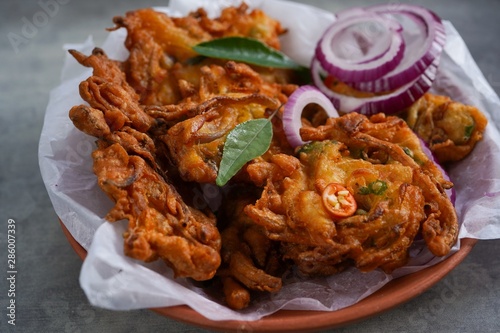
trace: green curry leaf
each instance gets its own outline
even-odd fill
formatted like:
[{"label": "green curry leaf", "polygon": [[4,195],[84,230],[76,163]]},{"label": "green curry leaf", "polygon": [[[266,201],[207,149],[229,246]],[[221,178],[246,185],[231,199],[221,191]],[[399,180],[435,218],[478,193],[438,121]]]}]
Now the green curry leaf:
[{"label": "green curry leaf", "polygon": [[232,60],[265,67],[283,68],[299,70],[303,70],[304,67],[296,63],[284,54],[255,39],[243,37],[224,37],[197,44],[193,47],[194,51],[203,56],[221,59]]},{"label": "green curry leaf", "polygon": [[273,133],[271,121],[263,118],[250,120],[239,124],[227,135],[223,150],[222,158],[219,167],[216,183],[219,186],[223,186],[249,161],[265,153],[269,148],[272,138]]}]

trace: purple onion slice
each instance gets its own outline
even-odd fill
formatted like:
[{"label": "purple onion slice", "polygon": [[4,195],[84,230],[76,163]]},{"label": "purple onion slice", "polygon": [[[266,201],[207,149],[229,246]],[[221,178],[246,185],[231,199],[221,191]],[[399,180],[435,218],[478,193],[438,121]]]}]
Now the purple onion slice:
[{"label": "purple onion slice", "polygon": [[289,98],[284,107],[284,110],[282,118],[283,128],[288,141],[293,148],[305,144],[300,135],[300,128],[302,127],[301,116],[305,107],[310,104],[316,104],[323,108],[329,117],[338,117],[339,115],[332,103],[322,92],[315,87],[310,85],[305,85],[295,90]]},{"label": "purple onion slice", "polygon": [[377,79],[393,70],[401,61],[403,57],[405,46],[401,32],[402,28],[399,23],[394,20],[389,20],[379,15],[368,12],[364,15],[352,16],[337,20],[328,28],[319,41],[316,48],[316,57],[328,73],[345,82],[369,81]]},{"label": "purple onion slice", "polygon": [[313,59],[311,66],[311,75],[314,83],[325,95],[331,99],[333,104],[338,111],[346,113],[351,112],[359,112],[366,115],[371,115],[382,112],[389,114],[394,114],[399,112],[408,107],[425,94],[430,88],[436,76],[439,62],[439,56],[418,78],[389,93],[381,95],[375,95],[371,97],[357,97],[345,95],[335,92],[328,88],[324,83],[322,77],[323,68],[317,59]]},{"label": "purple onion slice", "polygon": [[378,5],[365,8],[366,11],[376,13],[388,20],[396,20],[402,27],[402,35],[404,40],[405,46],[404,54],[402,59],[396,67],[382,77],[371,81],[345,81],[352,87],[358,90],[373,92],[381,92],[394,90],[415,79],[425,71],[429,65],[433,63],[435,59],[439,57],[444,47],[446,40],[446,34],[444,26],[440,18],[432,12],[424,8],[418,6],[402,4],[395,5]]}]

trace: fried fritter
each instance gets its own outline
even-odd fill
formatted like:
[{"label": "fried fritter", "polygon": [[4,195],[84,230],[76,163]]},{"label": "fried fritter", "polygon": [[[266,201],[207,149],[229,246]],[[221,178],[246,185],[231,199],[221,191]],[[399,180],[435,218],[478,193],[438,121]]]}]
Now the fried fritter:
[{"label": "fried fritter", "polygon": [[[282,179],[275,177],[268,181],[259,200],[255,204],[246,206],[245,212],[257,224],[264,227],[269,238],[281,242],[283,256],[293,260],[302,272],[311,275],[330,275],[352,265],[366,272],[379,267],[389,272],[404,265],[408,259],[408,249],[420,230],[429,248],[437,256],[446,255],[456,241],[458,230],[457,218],[452,205],[444,192],[444,186],[449,187],[450,183],[442,179],[431,165],[420,148],[418,139],[401,119],[395,117],[373,116],[371,120],[355,112],[336,119],[329,119],[326,125],[315,128],[305,128],[302,133],[304,139],[314,141],[302,147],[298,153],[298,160],[291,156],[286,157],[295,168],[282,169],[279,163],[274,163],[282,172]],[[353,196],[357,207],[346,216],[327,208],[328,200],[335,200],[336,209],[348,208],[347,196]],[[336,197],[324,196],[330,183],[340,188]],[[250,176],[261,177],[249,168]]]},{"label": "fried fritter", "polygon": [[217,176],[218,168],[222,155],[222,151],[226,136],[232,129],[244,119],[251,119],[264,116],[265,110],[280,107],[275,101],[262,95],[248,95],[240,98],[219,96],[214,98],[214,104],[205,112],[178,123],[169,129],[167,133],[161,137],[169,149],[172,160],[178,167],[183,180],[204,183],[214,183]]},{"label": "fried fritter", "polygon": [[[70,50],[75,59],[84,66],[93,68],[93,75],[80,84],[80,95],[87,104],[74,106],[69,113],[70,118],[78,129],[97,138],[98,147],[93,154],[94,168],[100,186],[115,202],[115,206],[106,217],[110,221],[126,218],[130,221],[125,236],[125,254],[134,258],[146,261],[162,258],[174,271],[176,275],[202,280],[211,278],[219,266],[221,239],[212,214],[199,211],[186,204],[174,186],[171,177],[179,174],[185,181],[214,182],[221,149],[226,134],[239,123],[249,119],[264,117],[284,103],[296,86],[288,83],[290,70],[256,69],[244,64],[211,59],[196,61],[192,46],[200,42],[219,37],[239,35],[256,38],[279,50],[278,36],[284,32],[279,23],[258,10],[248,12],[248,6],[243,5],[224,10],[220,18],[210,20],[202,9],[182,18],[173,18],[150,9],[138,10],[114,19],[117,28],[127,28],[126,46],[131,53],[125,62],[111,61],[101,49],[95,48],[90,56]],[[258,270],[249,259],[226,262],[240,279],[254,288],[271,289],[258,281]],[[259,252],[256,234],[250,229],[242,235],[255,251]],[[257,256],[262,264],[263,249]],[[185,186],[176,179],[175,185]],[[252,266],[253,274],[247,274]]]},{"label": "fried fritter", "polygon": [[482,138],[487,122],[486,117],[475,107],[463,104],[452,100],[446,96],[435,95],[427,93],[410,107],[406,113],[405,119],[410,127],[425,141],[440,163],[455,162],[460,160],[468,155]]},{"label": "fried fritter", "polygon": [[447,254],[455,242],[458,232],[457,216],[453,205],[447,196],[444,190],[453,186],[451,182],[444,179],[441,172],[422,150],[419,138],[415,134],[402,120],[397,117],[387,115],[380,113],[369,118],[356,114],[352,114],[336,119],[332,119],[323,127],[316,129],[304,128],[304,139],[309,140],[318,140],[331,139],[340,141],[347,145],[351,151],[357,151],[361,157],[367,156],[377,163],[384,161],[384,157],[378,157],[386,155],[388,159],[386,163],[397,162],[412,168],[415,182],[422,190],[426,201],[426,209],[427,219],[423,225],[423,235],[431,252],[439,256]]},{"label": "fried fritter", "polygon": [[101,49],[95,48],[90,56],[86,56],[75,50],[68,51],[83,65],[94,68],[93,75],[79,84],[80,96],[90,105],[76,105],[69,112],[69,116],[73,123],[78,129],[87,134],[110,143],[119,143],[129,154],[137,154],[155,165],[155,145],[152,138],[145,133],[153,126],[155,120],[145,113],[138,103],[138,96],[128,84],[118,62],[109,59]]},{"label": "fried fritter", "polygon": [[187,205],[169,181],[158,157],[155,141],[147,132],[155,126],[155,120],[144,112],[140,105],[138,96],[127,83],[118,63],[108,59],[102,50],[96,49],[88,58],[76,51],[70,51],[80,63],[94,68],[93,76],[80,84],[80,93],[83,99],[91,105],[74,106],[70,111],[69,115],[75,126],[84,132],[98,138],[98,148],[93,153],[94,169],[99,185],[115,202],[115,206],[105,217],[110,221],[128,219],[128,228],[124,236],[124,251],[127,256],[144,261],[151,261],[160,258],[172,268],[176,276],[204,280],[212,278],[220,264],[220,235],[213,215],[208,215]]},{"label": "fried fritter", "polygon": [[189,117],[174,124],[168,130],[161,138],[169,150],[171,159],[178,168],[183,180],[204,183],[214,183],[216,178],[226,136],[236,125],[248,120],[267,117],[282,104],[287,101],[288,94],[295,89],[296,85],[283,85],[264,81],[259,75],[247,65],[230,61],[223,66],[213,65],[201,68],[201,85],[197,93],[182,101],[175,107],[150,107],[146,111],[156,119],[171,122],[172,113]]},{"label": "fried fritter", "polygon": [[238,7],[229,7],[223,10],[219,18],[209,19],[204,9],[200,9],[183,18],[173,18],[152,9],[143,9],[129,12],[123,17],[114,17],[115,29],[123,27],[127,29],[127,37],[125,45],[130,52],[130,56],[125,63],[126,73],[130,84],[139,95],[142,104],[151,105],[158,105],[177,104],[183,97],[182,90],[178,85],[179,81],[199,87],[200,73],[200,67],[220,62],[213,59],[208,59],[197,64],[189,64],[197,55],[192,48],[196,44],[216,38],[231,36],[242,36],[255,38],[274,48],[279,49],[280,45],[278,37],[285,32],[279,22],[267,16],[260,10],[256,9],[249,12],[247,5],[243,3]]},{"label": "fried fritter", "polygon": [[159,136],[169,149],[169,158],[178,169],[183,180],[207,183],[215,181],[224,141],[229,131],[243,121],[263,117],[287,101],[287,97],[297,86],[289,83],[290,71],[269,69],[256,69],[242,63],[209,59],[193,63],[188,61],[196,56],[191,47],[198,43],[215,38],[236,35],[256,38],[272,47],[280,49],[278,36],[285,31],[278,22],[268,17],[261,10],[254,10],[249,13],[247,5],[243,4],[239,7],[231,7],[224,10],[219,18],[209,19],[202,9],[182,18],[173,18],[149,9],[145,9],[127,13],[125,17],[114,18],[117,27],[125,27],[128,34],[126,44],[131,54],[125,65],[128,80],[133,88],[139,93],[141,102],[150,116],[166,124],[166,131]]},{"label": "fried fritter", "polygon": [[227,224],[221,230],[222,244],[221,254],[223,262],[218,272],[222,280],[226,303],[233,308],[240,309],[247,306],[251,299],[251,291],[278,292],[282,286],[280,275],[285,265],[281,261],[277,249],[278,244],[267,237],[262,227],[256,224],[247,216],[243,212],[245,206],[254,202],[256,198],[254,191],[240,187],[236,187],[228,195],[221,210],[223,212],[218,218]]},{"label": "fried fritter", "polygon": [[212,278],[220,264],[220,237],[214,216],[205,214],[193,208],[186,205],[174,187],[166,182],[160,175],[151,168],[145,160],[138,156],[131,156],[118,144],[114,144],[108,147],[105,146],[93,151],[94,171],[97,176],[99,185],[116,203],[113,209],[107,214],[106,219],[112,221],[128,219],[128,228],[124,235],[125,242],[124,251],[127,256],[148,262],[161,258],[171,267],[177,277],[190,277],[196,280],[206,280]]},{"label": "fried fritter", "polygon": [[[84,66],[93,68],[93,75],[86,80],[81,82],[79,88],[80,96],[92,107],[102,111],[106,120],[112,131],[119,130],[126,125],[142,132],[146,131],[153,125],[153,119],[142,110],[139,105],[139,97],[128,83],[119,63],[108,58],[102,49],[96,47],[89,57],[75,50],[68,50],[78,62]],[[82,122],[80,126],[85,126]]]}]

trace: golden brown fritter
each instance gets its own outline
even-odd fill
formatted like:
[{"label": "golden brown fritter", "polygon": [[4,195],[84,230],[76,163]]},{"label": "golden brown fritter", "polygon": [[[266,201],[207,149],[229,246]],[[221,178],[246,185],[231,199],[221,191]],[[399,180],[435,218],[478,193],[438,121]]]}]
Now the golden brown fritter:
[{"label": "golden brown fritter", "polygon": [[[294,157],[288,155],[289,163],[274,163],[282,172],[282,178],[270,178],[257,202],[245,208],[246,214],[259,225],[264,227],[269,238],[282,243],[283,256],[292,260],[304,273],[314,275],[330,275],[352,264],[365,272],[379,267],[388,272],[404,265],[408,259],[408,249],[420,230],[429,248],[437,256],[446,255],[454,244],[458,233],[458,223],[454,208],[444,192],[443,186],[450,186],[429,163],[420,148],[419,140],[401,119],[394,117],[374,116],[371,120],[355,112],[339,118],[329,119],[326,125],[315,128],[305,128],[302,132],[304,139],[314,141],[300,148],[298,161],[293,161]],[[331,183],[337,186],[336,196],[324,195]],[[346,199],[350,196],[354,198],[357,209],[352,209],[351,203]],[[337,210],[328,207],[329,200],[334,200]],[[284,171],[279,165],[294,166]],[[342,210],[351,212],[347,216]]]},{"label": "golden brown fritter", "polygon": [[423,151],[419,139],[411,129],[398,117],[381,114],[374,115],[369,118],[355,113],[340,118],[330,119],[325,126],[315,129],[305,129],[304,138],[308,140],[332,139],[342,142],[348,146],[351,151],[357,151],[362,157],[366,156],[370,159],[376,158],[371,162],[379,163],[384,161],[386,154],[387,158],[386,163],[398,162],[413,169],[415,183],[421,188],[426,199],[426,203],[431,209],[426,212],[428,218],[423,225],[423,235],[431,251],[436,255],[441,256],[446,254],[455,243],[458,231],[457,218],[453,205],[447,196],[444,190],[453,186],[451,182],[444,179],[442,173]]},{"label": "golden brown fritter", "polygon": [[236,125],[248,120],[267,117],[283,103],[287,101],[287,95],[297,86],[266,82],[247,65],[230,61],[223,66],[215,65],[201,67],[201,73],[200,86],[197,92],[182,101],[174,107],[169,106],[148,108],[147,112],[158,120],[171,121],[173,113],[180,116],[190,116],[186,119],[175,122],[161,138],[168,148],[172,162],[177,166],[183,180],[204,183],[214,183],[216,178],[226,136]]},{"label": "golden brown fritter", "polygon": [[[125,218],[129,220],[128,230],[125,235],[125,253],[134,258],[147,261],[162,258],[174,271],[177,276],[185,276],[200,280],[211,279],[220,263],[220,237],[213,215],[202,212],[187,205],[172,184],[171,177],[180,174],[187,181],[210,182],[214,180],[214,169],[220,160],[220,150],[227,132],[244,120],[264,117],[267,109],[277,109],[297,86],[288,84],[287,70],[259,69],[260,73],[245,64],[208,59],[196,62],[197,55],[191,48],[197,43],[219,37],[236,35],[256,38],[275,48],[279,48],[278,36],[284,32],[279,23],[258,10],[251,11],[244,5],[224,10],[220,18],[210,20],[202,9],[182,18],[173,18],[148,8],[130,12],[124,17],[115,17],[116,29],[123,27],[127,30],[126,46],[131,53],[124,63],[109,59],[101,49],[97,48],[88,56],[72,49],[70,53],[84,66],[93,68],[93,75],[80,84],[80,95],[87,104],[74,106],[68,114],[78,129],[97,138],[98,146],[94,153],[94,168],[100,187],[117,203],[107,216],[110,221]],[[187,187],[175,178],[176,186]]]},{"label": "golden brown fritter", "polygon": [[200,9],[183,18],[173,18],[152,9],[143,9],[129,12],[123,17],[114,17],[115,29],[123,27],[127,30],[127,37],[125,45],[130,52],[130,56],[124,64],[129,82],[138,93],[142,104],[155,105],[177,104],[182,97],[182,90],[178,85],[179,81],[199,87],[199,71],[202,66],[220,62],[209,58],[198,64],[190,64],[197,56],[192,47],[199,43],[216,38],[231,36],[243,36],[257,39],[276,49],[280,49],[279,36],[285,32],[278,21],[271,18],[258,9],[249,11],[247,4],[242,4],[238,7],[231,7],[224,9],[218,18],[210,19],[204,10]]},{"label": "golden brown fritter", "polygon": [[75,50],[68,50],[78,62],[84,66],[93,68],[93,75],[86,80],[81,82],[79,88],[80,96],[92,107],[102,111],[111,130],[119,130],[126,125],[143,132],[147,131],[153,124],[153,119],[144,112],[139,105],[139,97],[128,83],[126,77],[121,68],[121,64],[108,58],[102,49],[96,47],[89,57]]},{"label": "golden brown fritter", "polygon": [[88,58],[75,51],[70,51],[80,63],[95,68],[92,76],[80,84],[80,94],[89,105],[79,105],[72,108],[69,115],[75,126],[82,131],[98,138],[98,147],[93,153],[94,169],[99,185],[115,202],[115,206],[105,217],[110,221],[128,219],[128,228],[124,236],[124,251],[126,255],[139,260],[150,261],[160,258],[173,269],[176,276],[205,280],[212,278],[220,264],[220,235],[213,215],[204,213],[187,205],[166,176],[167,172],[160,166],[165,163],[159,160],[154,139],[147,133],[155,124],[155,120],[144,112],[138,101],[138,97],[125,80],[118,63],[108,59],[102,50],[97,49]]},{"label": "golden brown fritter", "polygon": [[255,38],[276,49],[280,48],[278,36],[285,32],[278,22],[257,9],[250,11],[245,3],[237,7],[226,8],[217,19],[209,19],[202,8],[182,18],[173,18],[150,9],[132,11],[123,17],[114,17],[116,28],[124,27],[127,31],[126,47],[130,50],[130,55],[123,65],[127,80],[138,94],[140,103],[148,115],[166,125],[158,136],[169,150],[168,158],[178,169],[183,180],[207,183],[215,181],[225,138],[229,131],[238,124],[246,120],[265,117],[287,101],[287,97],[297,86],[290,83],[291,70],[256,68],[245,64],[207,58],[203,60],[193,61],[197,56],[191,48],[201,42],[225,36],[242,36]]},{"label": "golden brown fritter", "polygon": [[251,299],[251,291],[277,292],[282,288],[282,281],[280,276],[284,266],[277,251],[277,243],[267,237],[263,228],[252,221],[243,211],[246,205],[255,202],[258,191],[254,191],[247,187],[237,186],[231,190],[224,201],[219,218],[219,223],[225,223],[224,227],[220,225],[222,240],[222,247],[221,251],[222,263],[218,275],[222,277],[223,289],[226,302],[233,308],[247,307]]},{"label": "golden brown fritter", "polygon": [[409,126],[425,141],[440,163],[455,162],[460,160],[468,155],[482,138],[487,122],[486,117],[475,107],[463,104],[459,102],[453,101],[448,96],[440,96],[427,93],[410,107],[407,112],[405,118]]},{"label": "golden brown fritter", "polygon": [[172,268],[176,277],[190,277],[196,280],[206,280],[213,277],[220,264],[220,257],[219,253],[221,244],[220,235],[216,226],[216,221],[213,215],[204,213],[186,205],[174,187],[168,183],[141,157],[134,155],[130,156],[121,145],[116,143],[110,146],[103,146],[93,152],[94,169],[99,185],[116,203],[112,210],[106,215],[106,219],[112,222],[123,219],[128,219],[128,228],[124,235],[124,253],[129,257],[148,262],[159,258]]}]

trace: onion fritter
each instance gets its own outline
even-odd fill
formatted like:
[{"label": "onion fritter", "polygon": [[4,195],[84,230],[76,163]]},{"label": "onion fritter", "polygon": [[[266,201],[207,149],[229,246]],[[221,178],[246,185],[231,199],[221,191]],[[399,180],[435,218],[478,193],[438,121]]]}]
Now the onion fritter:
[{"label": "onion fritter", "polygon": [[[329,119],[326,125],[315,128],[305,128],[302,133],[304,139],[314,141],[302,147],[298,153],[298,164],[291,155],[289,165],[295,165],[295,169],[282,172],[283,178],[276,177],[269,179],[257,203],[245,207],[245,212],[257,224],[264,227],[269,238],[282,243],[282,251],[285,258],[292,259],[302,272],[312,275],[330,275],[352,265],[366,272],[379,267],[389,272],[404,265],[408,259],[408,250],[420,230],[429,248],[437,256],[446,255],[454,244],[458,233],[458,222],[453,206],[444,191],[444,186],[449,187],[450,183],[442,179],[420,149],[419,140],[401,119],[395,117],[373,116],[370,120],[356,112],[339,118]],[[337,184],[346,190],[341,194],[354,196],[358,209],[349,217],[340,217],[332,214],[325,205],[322,196],[328,184]],[[262,178],[249,167],[250,177]],[[339,197],[339,207],[349,204]],[[411,150],[413,157],[406,153],[407,148]]]},{"label": "onion fritter", "polygon": [[220,264],[220,253],[221,241],[214,214],[206,214],[186,204],[169,180],[158,156],[155,141],[148,132],[155,124],[155,120],[145,113],[139,104],[139,98],[127,83],[118,63],[108,59],[102,50],[96,49],[88,58],[76,51],[70,51],[81,64],[95,68],[92,76],[80,84],[80,94],[89,105],[79,105],[72,108],[69,115],[75,126],[82,131],[97,138],[98,148],[93,153],[94,169],[99,185],[115,202],[114,208],[107,214],[106,219],[110,221],[128,219],[128,228],[124,236],[124,251],[126,255],[139,260],[150,261],[161,258],[172,268],[176,276],[204,280],[212,278]]},{"label": "onion fritter", "polygon": [[410,127],[427,143],[439,162],[443,163],[459,161],[468,155],[482,138],[487,122],[486,117],[475,107],[452,101],[449,97],[434,95],[427,93],[410,107],[405,118]]},{"label": "onion fritter", "polygon": [[[223,10],[219,18],[209,19],[204,9],[200,9],[183,18],[174,18],[151,9],[143,9],[129,12],[123,17],[114,17],[115,29],[123,27],[127,29],[127,37],[125,45],[131,54],[125,64],[127,76],[131,85],[140,96],[142,104],[151,105],[158,105],[177,104],[182,98],[182,90],[178,85],[179,80],[199,87],[199,70],[202,66],[220,62],[210,59],[197,64],[189,64],[197,55],[192,48],[196,44],[216,38],[231,36],[242,36],[255,38],[276,49],[280,48],[279,36],[285,32],[279,22],[266,15],[259,9],[255,9],[249,12],[247,5],[243,3],[238,7],[229,7]],[[187,63],[190,66],[181,66]]]},{"label": "onion fritter", "polygon": [[123,219],[128,219],[128,228],[124,235],[124,252],[127,256],[148,262],[161,258],[166,264],[172,268],[176,277],[190,277],[196,280],[206,280],[213,277],[220,264],[220,248],[221,242],[214,215],[207,214],[186,205],[174,187],[166,182],[160,175],[151,168],[145,160],[138,156],[129,156],[120,144],[114,144],[108,147],[105,146],[94,151],[92,156],[94,160],[94,171],[97,176],[99,185],[116,203],[113,209],[106,215],[106,219],[112,222]]},{"label": "onion fritter", "polygon": [[109,59],[101,49],[95,48],[90,56],[70,50],[75,59],[84,66],[93,68],[93,75],[80,84],[80,95],[87,104],[74,106],[68,114],[78,129],[98,139],[97,148],[93,153],[94,169],[100,186],[115,202],[115,207],[106,215],[107,220],[129,219],[128,229],[125,235],[125,254],[147,262],[161,257],[173,270],[176,275],[201,280],[213,277],[221,262],[220,253],[221,239],[213,213],[203,212],[188,205],[178,192],[180,187],[191,188],[180,181],[178,175],[188,181],[212,182],[225,135],[239,123],[247,119],[264,117],[268,109],[277,109],[297,86],[289,83],[289,70],[255,69],[247,65],[212,59],[199,60],[192,48],[197,43],[224,36],[243,36],[256,38],[276,49],[280,48],[278,36],[285,32],[279,23],[259,10],[248,11],[248,5],[226,8],[218,19],[210,19],[202,8],[183,18],[174,18],[150,9],[131,11],[123,17],[114,17],[115,29],[124,27],[127,31],[126,46],[131,54],[123,63]]},{"label": "onion fritter", "polygon": [[[226,223],[221,232],[222,238],[222,245],[221,254],[223,262],[218,273],[223,278],[224,292],[227,303],[236,305],[241,303],[241,297],[243,290],[250,291],[278,292],[282,286],[281,273],[285,266],[277,252],[278,244],[267,237],[264,228],[254,223],[243,211],[246,205],[256,201],[256,192],[243,187],[236,187],[229,194],[223,205],[219,219]],[[250,292],[248,294],[247,303],[250,303]]]}]

